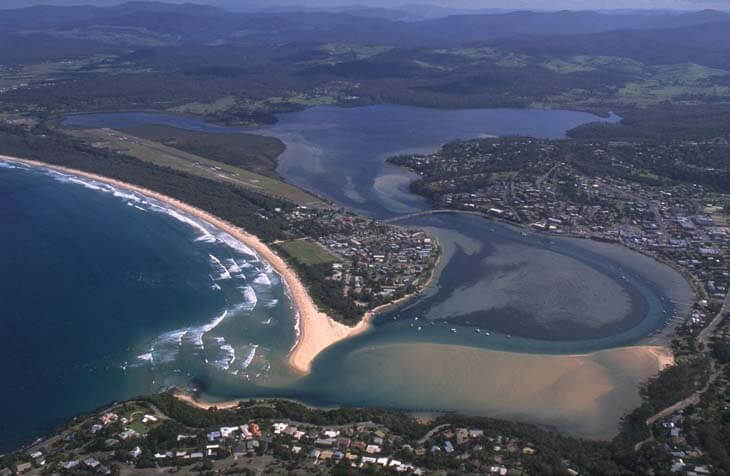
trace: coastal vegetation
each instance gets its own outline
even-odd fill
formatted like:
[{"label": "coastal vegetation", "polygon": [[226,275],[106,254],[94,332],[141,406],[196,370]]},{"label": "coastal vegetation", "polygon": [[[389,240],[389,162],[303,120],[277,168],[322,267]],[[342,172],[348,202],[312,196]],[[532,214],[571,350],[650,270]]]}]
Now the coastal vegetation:
[{"label": "coastal vegetation", "polygon": [[277,177],[276,171],[277,159],[285,149],[285,145],[278,139],[254,134],[236,133],[209,133],[194,131],[162,125],[146,125],[148,126],[122,129],[122,132],[158,143],[215,161],[273,177]]},{"label": "coastal vegetation", "polygon": [[298,275],[306,285],[317,305],[323,312],[348,325],[356,325],[361,319],[364,312],[364,307],[359,305],[346,294],[343,284],[331,281],[332,269],[331,264],[325,263],[308,264],[301,260],[301,256],[296,253],[292,255],[281,244],[274,247],[290,258]]},{"label": "coastal vegetation", "polygon": [[[257,193],[292,202],[316,206],[324,204],[320,199],[293,185],[284,182],[277,178],[267,166],[266,175],[249,170],[242,165],[229,164],[225,161],[236,162],[236,152],[232,149],[222,150],[217,148],[216,134],[204,134],[200,136],[201,144],[187,146],[188,151],[180,149],[177,144],[169,145],[108,129],[54,129],[75,137],[98,148],[120,153],[166,168],[170,168],[184,173],[198,176],[213,181],[236,185]],[[246,166],[253,165],[252,161],[270,161],[253,144],[251,151],[241,156],[254,158],[244,159]],[[254,136],[250,139],[244,138],[238,142],[248,141],[255,143],[270,143],[264,137]],[[213,152],[208,155],[204,144],[209,144]],[[199,149],[200,155],[190,152],[194,149]]]},{"label": "coastal vegetation", "polygon": [[287,209],[295,206],[290,202],[253,192],[234,185],[217,182],[170,168],[157,165],[114,152],[92,147],[76,139],[41,126],[28,130],[21,126],[0,125],[0,154],[21,157],[101,175],[156,191],[205,210],[245,229],[267,242],[288,237],[278,214],[273,213],[274,208]]}]

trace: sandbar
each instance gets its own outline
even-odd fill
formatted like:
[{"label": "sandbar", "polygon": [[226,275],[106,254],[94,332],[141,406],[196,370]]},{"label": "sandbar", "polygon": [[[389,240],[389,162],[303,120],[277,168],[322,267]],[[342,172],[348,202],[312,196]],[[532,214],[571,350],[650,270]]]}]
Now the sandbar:
[{"label": "sandbar", "polygon": [[347,356],[338,375],[338,385],[350,393],[367,395],[368,406],[401,407],[435,411],[456,411],[462,414],[488,416],[537,424],[575,436],[593,439],[609,439],[618,433],[621,418],[641,404],[639,388],[646,380],[674,362],[671,351],[659,346],[637,346],[614,348],[581,355],[544,355],[496,351],[463,346],[419,343],[389,343],[356,350]]}]

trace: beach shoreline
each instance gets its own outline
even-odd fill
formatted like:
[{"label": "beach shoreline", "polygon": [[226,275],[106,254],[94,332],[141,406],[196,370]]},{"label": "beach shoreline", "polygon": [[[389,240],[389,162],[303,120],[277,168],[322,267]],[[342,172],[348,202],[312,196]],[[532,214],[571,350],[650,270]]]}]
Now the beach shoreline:
[{"label": "beach shoreline", "polygon": [[[368,312],[356,326],[350,327],[337,321],[318,309],[305,286],[291,266],[259,238],[232,224],[203,210],[176,199],[152,190],[115,179],[79,170],[28,159],[0,155],[0,160],[18,163],[33,167],[38,167],[66,174],[82,177],[138,193],[180,210],[228,234],[250,248],[268,263],[281,277],[299,320],[300,336],[287,357],[286,362],[292,370],[301,375],[307,375],[311,369],[311,364],[315,357],[325,349],[336,343],[367,331],[374,315],[379,311],[380,307]],[[383,306],[390,306],[396,303],[391,303]]]}]

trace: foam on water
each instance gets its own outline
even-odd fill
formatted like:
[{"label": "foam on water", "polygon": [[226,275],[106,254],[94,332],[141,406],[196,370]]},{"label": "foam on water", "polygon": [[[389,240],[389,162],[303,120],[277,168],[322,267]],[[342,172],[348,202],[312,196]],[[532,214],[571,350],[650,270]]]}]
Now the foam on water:
[{"label": "foam on water", "polygon": [[300,321],[301,321],[299,312],[296,312],[294,316],[294,321],[295,321],[294,325],[295,337],[294,342],[290,349],[289,348],[290,353],[298,344],[300,339],[301,331]]},{"label": "foam on water", "polygon": [[183,342],[184,337],[188,334],[188,329],[180,329],[165,333],[158,337],[153,344],[149,352],[149,353],[153,358],[149,359],[149,363],[162,364],[172,363],[177,357]]},{"label": "foam on water", "polygon": [[209,254],[210,263],[211,262],[219,273],[219,274],[216,280],[227,280],[232,278],[232,277],[227,268],[223,264],[220,259],[213,255]]},{"label": "foam on water", "polygon": [[222,314],[213,319],[212,321],[207,324],[201,326],[189,328],[187,332],[196,347],[203,348],[204,346],[203,340],[203,336],[214,329],[225,319],[228,314],[228,310],[224,310]]},{"label": "foam on water", "polygon": [[236,289],[241,290],[245,302],[241,305],[245,309],[250,310],[254,309],[258,301],[257,296],[255,292],[251,286],[241,286]]},{"label": "foam on water", "polygon": [[143,201],[142,197],[137,194],[138,193],[132,192],[124,192],[112,187],[112,193],[114,197],[120,198],[134,202],[138,203]]},{"label": "foam on water", "polygon": [[228,272],[232,274],[236,274],[241,272],[241,268],[235,260],[231,258],[229,258],[225,260],[227,266]]},{"label": "foam on water", "polygon": [[241,365],[244,370],[248,368],[252,362],[256,354],[256,352],[259,346],[257,345],[252,345],[250,350],[246,357],[243,360]]},{"label": "foam on water", "polygon": [[7,162],[0,159],[0,168],[11,169],[27,169],[30,167],[23,165],[25,164]]},{"label": "foam on water", "polygon": [[[234,348],[229,344],[222,343],[219,348],[218,355],[213,364],[216,367],[222,370],[229,370],[231,366],[236,360],[236,352]],[[225,339],[221,337],[222,341],[221,342],[225,342]]]},{"label": "foam on water", "polygon": [[271,281],[268,275],[264,273],[259,273],[256,277],[253,282],[260,285],[267,286],[271,286]]},{"label": "foam on water", "polygon": [[105,192],[109,193],[115,191],[113,186],[89,179],[86,179],[72,175],[66,174],[48,169],[48,173],[57,180],[61,182],[79,185],[92,190]]},{"label": "foam on water", "polygon": [[217,241],[215,237],[200,221],[190,217],[178,210],[166,207],[153,207],[154,210],[160,209],[160,211],[183,223],[188,225],[200,232],[200,236],[195,241],[201,241],[209,243],[214,243]]},{"label": "foam on water", "polygon": [[141,354],[137,356],[138,361],[139,360],[151,362],[153,361],[153,356],[152,352],[148,352],[148,353]]},{"label": "foam on water", "polygon": [[220,232],[215,236],[221,241],[231,248],[243,254],[249,255],[253,257],[257,258],[256,253],[250,248],[229,234],[225,232]]}]

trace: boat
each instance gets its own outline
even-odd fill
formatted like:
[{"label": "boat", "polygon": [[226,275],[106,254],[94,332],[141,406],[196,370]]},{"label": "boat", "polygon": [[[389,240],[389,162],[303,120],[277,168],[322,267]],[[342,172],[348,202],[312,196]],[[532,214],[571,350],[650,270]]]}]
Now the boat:
[{"label": "boat", "polygon": [[484,336],[485,335],[486,336],[490,336],[491,335],[490,332],[485,332]]},{"label": "boat", "polygon": [[477,333],[481,333],[481,330],[478,328],[476,328],[475,331]]},{"label": "boat", "polygon": [[417,329],[418,332],[419,330],[419,333],[422,329],[422,328],[420,325]]},{"label": "boat", "polygon": [[452,333],[456,333],[456,329],[455,328],[451,328],[450,331]]}]

